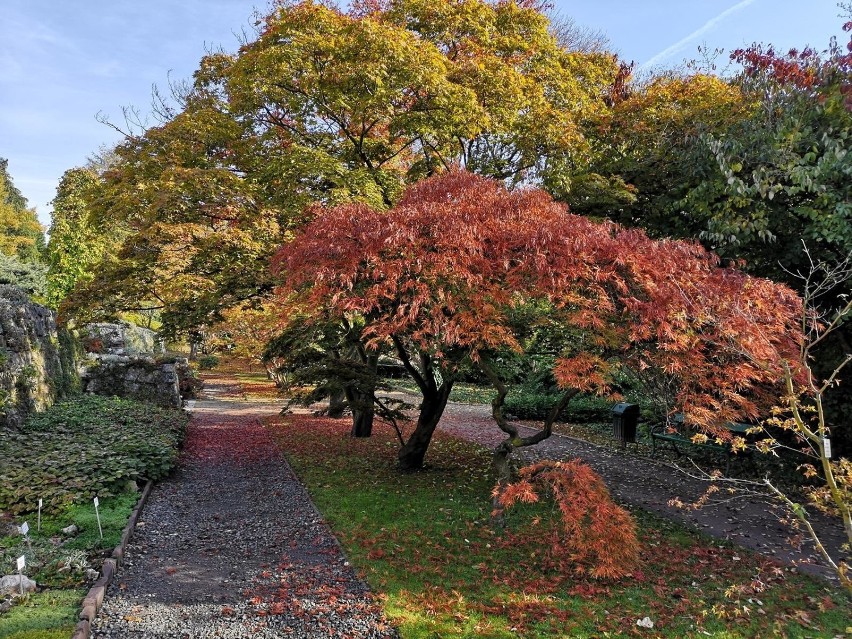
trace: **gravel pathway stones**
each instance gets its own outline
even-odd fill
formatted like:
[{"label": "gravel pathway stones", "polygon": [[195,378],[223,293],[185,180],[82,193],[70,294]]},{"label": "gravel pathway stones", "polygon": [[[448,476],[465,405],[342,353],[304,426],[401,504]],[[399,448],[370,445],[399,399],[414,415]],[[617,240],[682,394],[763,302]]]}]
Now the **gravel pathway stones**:
[{"label": "gravel pathway stones", "polygon": [[[669,505],[670,500],[677,497],[686,503],[694,503],[707,489],[709,482],[691,476],[672,463],[606,448],[570,437],[556,434],[535,446],[522,449],[522,456],[528,462],[540,459],[582,459],[603,477],[611,493],[619,501],[692,526],[711,536],[728,541],[796,566],[802,571],[833,579],[833,573],[824,565],[811,544],[805,541],[798,550],[791,542],[791,529],[779,522],[783,516],[775,500],[752,497],[731,499],[724,493],[715,501],[698,510],[684,509]],[[490,413],[490,406],[450,403],[439,426],[442,430],[492,448],[506,436],[496,427]],[[809,508],[809,513],[824,544],[836,558],[844,541],[842,524],[839,519],[833,521]],[[523,435],[532,430],[521,427]]]},{"label": "gravel pathway stones", "polygon": [[204,398],[196,402],[178,472],[154,489],[92,629],[92,637],[155,639],[314,637],[381,638],[398,636],[363,582],[357,578],[329,530],[259,420],[280,411],[280,404],[239,401],[236,387],[211,383]]}]

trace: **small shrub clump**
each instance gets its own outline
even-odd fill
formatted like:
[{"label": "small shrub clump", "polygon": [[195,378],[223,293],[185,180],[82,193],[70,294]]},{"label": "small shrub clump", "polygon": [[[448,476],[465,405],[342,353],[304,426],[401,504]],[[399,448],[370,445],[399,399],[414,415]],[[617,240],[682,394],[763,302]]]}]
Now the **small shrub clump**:
[{"label": "small shrub clump", "polygon": [[46,512],[58,512],[71,504],[89,500],[96,495],[102,498],[122,493],[129,483],[163,478],[175,464],[189,417],[182,411],[124,399],[99,397],[91,395],[59,403],[42,413],[31,416],[19,431],[6,433],[0,442],[0,510],[15,514],[35,511],[40,497]]},{"label": "small shrub clump", "polygon": [[215,368],[220,365],[220,360],[217,356],[213,355],[204,355],[198,359],[197,363],[199,370],[211,370]]}]

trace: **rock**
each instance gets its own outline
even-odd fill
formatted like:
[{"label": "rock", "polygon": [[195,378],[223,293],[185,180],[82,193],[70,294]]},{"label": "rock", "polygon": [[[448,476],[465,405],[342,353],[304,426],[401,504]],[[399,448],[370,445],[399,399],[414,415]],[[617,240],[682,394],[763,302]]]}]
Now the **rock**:
[{"label": "rock", "polygon": [[63,534],[70,536],[76,535],[76,534],[79,530],[77,526],[72,524],[67,527],[62,529]]},{"label": "rock", "polygon": [[97,354],[107,354],[123,356],[143,356],[160,354],[164,353],[163,345],[154,331],[137,326],[129,322],[122,321],[114,323],[92,323],[85,326],[83,330],[84,335],[83,342],[87,352]]},{"label": "rock", "polygon": [[636,625],[643,628],[650,629],[654,629],[654,622],[647,616],[642,619],[636,621]]},{"label": "rock", "polygon": [[83,344],[87,352],[85,360],[80,364],[79,373],[84,392],[106,396],[114,396],[155,403],[161,405],[179,408],[182,404],[181,391],[181,374],[184,366],[182,358],[165,359],[163,345],[155,332],[126,322],[88,324],[83,329]]},{"label": "rock", "polygon": [[0,285],[0,395],[3,399],[0,414],[0,427],[19,427],[28,414],[44,410],[57,400],[76,390],[79,386],[76,368],[76,348],[74,339],[68,331],[57,328],[55,313],[49,309],[31,301],[21,289],[7,285]]},{"label": "rock", "polygon": [[83,389],[87,393],[108,396],[114,396],[149,402],[164,406],[179,408],[182,404],[179,382],[173,362],[158,362],[148,357],[132,357],[107,354],[94,357],[90,356],[81,366],[80,373]]},{"label": "rock", "polygon": [[94,581],[98,579],[100,573],[96,570],[91,568],[87,568],[85,573],[86,575],[87,580],[92,581]]},{"label": "rock", "polygon": [[23,588],[24,592],[33,592],[36,590],[37,586],[36,582],[22,575],[7,575],[0,578],[0,594],[19,594],[21,590],[21,583],[23,580]]}]

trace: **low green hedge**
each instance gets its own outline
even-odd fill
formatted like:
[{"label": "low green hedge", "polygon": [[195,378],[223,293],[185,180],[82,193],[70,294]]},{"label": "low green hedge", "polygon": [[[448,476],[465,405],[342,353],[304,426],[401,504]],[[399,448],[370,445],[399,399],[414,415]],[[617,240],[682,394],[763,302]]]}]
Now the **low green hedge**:
[{"label": "low green hedge", "polygon": [[[559,400],[560,395],[542,391],[525,386],[519,386],[511,390],[507,395],[504,405],[504,411],[520,419],[539,420],[545,419],[552,408]],[[578,394],[569,403],[560,415],[559,420],[574,423],[589,423],[610,421],[612,417],[613,400],[587,394]]]},{"label": "low green hedge", "polygon": [[89,501],[96,495],[103,498],[124,492],[128,483],[163,478],[175,464],[188,419],[183,411],[127,400],[90,395],[77,397],[57,404],[44,412],[30,417],[20,431],[6,432],[0,440],[0,511],[16,514],[35,511],[41,497],[45,513],[57,512],[74,503]]}]

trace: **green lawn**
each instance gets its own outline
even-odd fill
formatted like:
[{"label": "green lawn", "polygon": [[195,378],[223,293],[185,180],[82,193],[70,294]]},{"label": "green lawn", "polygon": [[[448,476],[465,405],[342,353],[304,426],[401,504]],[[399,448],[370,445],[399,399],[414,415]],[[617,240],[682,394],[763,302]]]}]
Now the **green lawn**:
[{"label": "green lawn", "polygon": [[82,587],[62,590],[51,590],[30,595],[22,602],[0,617],[0,639],[68,639],[73,632],[76,625],[79,620],[80,604],[86,592]]},{"label": "green lawn", "polygon": [[[406,639],[465,637],[511,638],[652,636],[725,638],[770,636],[776,633],[789,637],[834,637],[847,632],[849,600],[823,583],[801,577],[761,557],[707,539],[642,512],[634,512],[643,546],[641,568],[618,582],[594,580],[583,572],[587,567],[570,563],[552,550],[559,538],[552,505],[542,504],[511,510],[504,530],[495,528],[490,520],[489,454],[476,446],[438,434],[429,455],[430,468],[417,474],[399,474],[394,467],[397,445],[391,432],[380,426],[370,440],[350,439],[346,421],[289,415],[271,423],[296,470],[343,543],[351,559],[383,601],[387,614]],[[635,625],[646,616],[656,624],[651,632]]]}]

